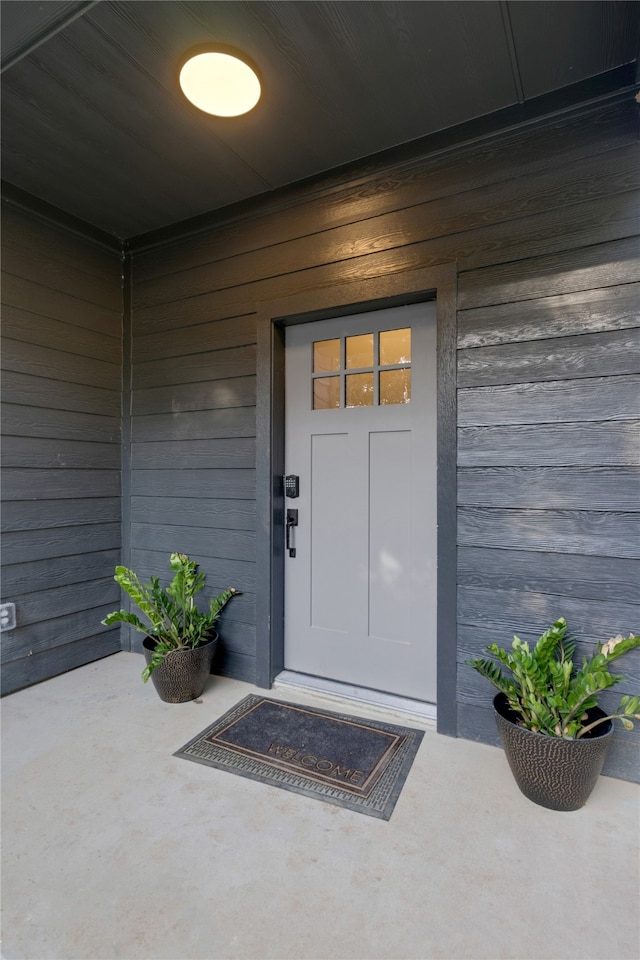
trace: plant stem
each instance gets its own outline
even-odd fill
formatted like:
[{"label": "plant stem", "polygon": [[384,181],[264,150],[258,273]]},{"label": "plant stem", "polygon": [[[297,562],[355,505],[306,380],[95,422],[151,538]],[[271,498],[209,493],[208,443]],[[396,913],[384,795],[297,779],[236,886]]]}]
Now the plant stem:
[{"label": "plant stem", "polygon": [[609,715],[595,720],[586,726],[583,727],[579,730],[575,739],[579,739],[585,734],[591,730],[595,727],[607,720],[612,720],[616,719],[620,715],[616,714],[617,715]]}]

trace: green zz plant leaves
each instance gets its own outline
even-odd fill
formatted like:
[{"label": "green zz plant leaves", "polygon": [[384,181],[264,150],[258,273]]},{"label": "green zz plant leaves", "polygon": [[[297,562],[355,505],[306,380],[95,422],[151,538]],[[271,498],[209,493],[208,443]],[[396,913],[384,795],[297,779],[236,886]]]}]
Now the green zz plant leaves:
[{"label": "green zz plant leaves", "polygon": [[640,720],[640,697],[627,695],[623,696],[616,712],[588,723],[587,710],[598,705],[598,694],[627,678],[610,672],[609,665],[624,654],[640,645],[640,636],[615,637],[598,646],[597,651],[591,658],[583,658],[581,666],[574,664],[575,642],[566,639],[567,625],[565,618],[559,618],[541,636],[533,648],[515,636],[510,651],[491,643],[485,650],[496,659],[478,658],[467,660],[466,664],[476,670],[506,696],[511,710],[518,715],[520,724],[530,730],[554,737],[578,739],[606,720],[618,718],[626,729],[633,729],[633,720]]},{"label": "green zz plant leaves", "polygon": [[173,578],[166,588],[161,587],[158,576],[152,576],[149,583],[142,583],[137,575],[127,567],[116,566],[114,578],[121,588],[138,608],[145,621],[137,614],[122,609],[108,614],[101,622],[108,627],[117,623],[126,623],[155,641],[155,648],[149,665],[145,667],[142,676],[145,683],[154,671],[173,650],[196,648],[209,640],[222,610],[231,598],[240,592],[233,587],[229,587],[209,600],[208,610],[203,611],[195,604],[195,596],[205,587],[206,575],[199,571],[197,563],[184,554],[173,552],[170,556],[170,568],[173,572]]}]

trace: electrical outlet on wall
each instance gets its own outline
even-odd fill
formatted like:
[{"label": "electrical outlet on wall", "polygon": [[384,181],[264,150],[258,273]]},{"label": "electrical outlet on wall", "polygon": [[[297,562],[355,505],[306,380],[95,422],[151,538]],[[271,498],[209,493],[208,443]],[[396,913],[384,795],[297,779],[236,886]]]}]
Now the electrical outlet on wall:
[{"label": "electrical outlet on wall", "polygon": [[0,632],[11,630],[16,627],[16,613],[15,604],[11,602],[0,604]]}]

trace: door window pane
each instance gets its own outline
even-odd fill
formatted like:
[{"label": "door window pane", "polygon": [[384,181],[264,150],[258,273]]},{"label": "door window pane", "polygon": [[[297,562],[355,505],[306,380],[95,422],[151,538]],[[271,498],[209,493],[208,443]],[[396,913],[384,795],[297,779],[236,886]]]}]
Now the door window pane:
[{"label": "door window pane", "polygon": [[380,372],[379,391],[379,400],[380,404],[397,404],[410,402],[411,396],[411,372],[410,367]]},{"label": "door window pane", "polygon": [[313,372],[318,373],[336,371],[340,369],[340,339],[323,340],[313,343]]},{"label": "door window pane", "polygon": [[368,367],[373,367],[373,352],[374,342],[373,333],[349,337],[346,338],[346,368],[350,369]]},{"label": "door window pane", "polygon": [[346,376],[346,407],[369,406],[373,405],[373,372],[368,373],[354,374]]},{"label": "door window pane", "polygon": [[411,328],[400,329],[380,332],[380,365],[385,366],[402,363],[411,363]]},{"label": "door window pane", "polygon": [[313,381],[313,410],[340,408],[340,377],[337,376],[322,378],[315,378]]}]

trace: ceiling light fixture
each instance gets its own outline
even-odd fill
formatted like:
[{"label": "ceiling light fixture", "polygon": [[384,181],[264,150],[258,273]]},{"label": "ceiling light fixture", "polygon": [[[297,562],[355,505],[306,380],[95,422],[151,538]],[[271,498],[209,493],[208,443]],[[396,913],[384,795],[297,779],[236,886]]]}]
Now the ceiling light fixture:
[{"label": "ceiling light fixture", "polygon": [[191,103],[204,112],[218,117],[234,117],[248,112],[255,106],[261,96],[261,84],[256,70],[243,55],[230,48],[216,46],[198,49],[189,53],[184,61],[179,74],[179,80],[183,93]]}]

